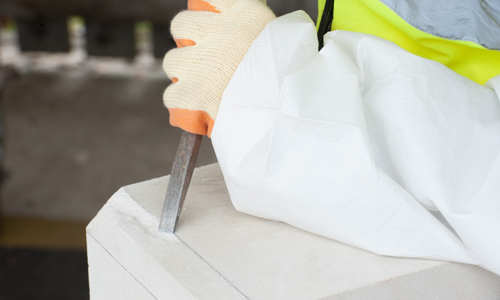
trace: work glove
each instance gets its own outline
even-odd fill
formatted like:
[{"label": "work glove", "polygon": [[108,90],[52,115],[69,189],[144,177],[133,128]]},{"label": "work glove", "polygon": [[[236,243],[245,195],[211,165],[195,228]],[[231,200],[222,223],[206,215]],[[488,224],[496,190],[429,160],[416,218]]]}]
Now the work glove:
[{"label": "work glove", "polygon": [[276,17],[266,5],[265,0],[188,0],[188,10],[180,13],[173,19],[171,26],[171,32],[177,44],[178,48],[172,50],[167,53],[163,65],[164,69],[172,83],[166,90],[164,94],[164,102],[170,112],[170,124],[192,133],[210,136],[217,114],[223,93],[237,68],[250,46],[268,23]]}]

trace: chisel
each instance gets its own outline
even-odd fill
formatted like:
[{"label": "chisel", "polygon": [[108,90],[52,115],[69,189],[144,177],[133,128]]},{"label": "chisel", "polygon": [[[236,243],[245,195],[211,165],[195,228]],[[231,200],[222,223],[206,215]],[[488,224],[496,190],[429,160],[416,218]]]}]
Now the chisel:
[{"label": "chisel", "polygon": [[195,166],[201,143],[203,136],[183,131],[172,168],[160,221],[159,231],[173,234],[176,228],[181,212]]}]

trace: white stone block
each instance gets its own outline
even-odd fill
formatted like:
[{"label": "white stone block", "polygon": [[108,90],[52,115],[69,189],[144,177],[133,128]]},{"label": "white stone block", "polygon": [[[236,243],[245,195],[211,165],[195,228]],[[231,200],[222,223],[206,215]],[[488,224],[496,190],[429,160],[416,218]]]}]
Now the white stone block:
[{"label": "white stone block", "polygon": [[91,300],[112,299],[285,299],[446,299],[500,299],[500,277],[475,266],[421,259],[410,259],[379,256],[338,242],[305,232],[283,223],[257,218],[237,212],[231,203],[219,166],[216,164],[200,168],[195,171],[175,236],[158,232],[157,228],[169,176],[124,187],[113,196],[89,225],[87,229]]}]

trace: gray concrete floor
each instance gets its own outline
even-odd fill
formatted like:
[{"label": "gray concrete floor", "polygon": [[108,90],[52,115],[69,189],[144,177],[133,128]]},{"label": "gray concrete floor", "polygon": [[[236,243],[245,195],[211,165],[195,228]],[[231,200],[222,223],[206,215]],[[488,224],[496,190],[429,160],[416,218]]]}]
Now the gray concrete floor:
[{"label": "gray concrete floor", "polygon": [[[162,94],[169,82],[163,77],[105,76],[70,70],[61,72],[45,73],[28,73],[9,86],[3,96],[1,108],[6,129],[6,158],[5,165],[8,175],[2,190],[2,214],[10,215],[49,218],[67,220],[90,220],[114,192],[121,186],[169,174],[181,131],[170,126],[168,112],[162,103]],[[204,165],[216,161],[209,139],[205,137],[197,165]]]},{"label": "gray concrete floor", "polygon": [[49,300],[80,300],[89,299],[88,276],[87,268],[88,268],[86,253],[84,250],[75,250],[53,251],[30,249],[26,249],[6,248],[0,247],[0,299],[5,300],[22,300],[26,299]]}]

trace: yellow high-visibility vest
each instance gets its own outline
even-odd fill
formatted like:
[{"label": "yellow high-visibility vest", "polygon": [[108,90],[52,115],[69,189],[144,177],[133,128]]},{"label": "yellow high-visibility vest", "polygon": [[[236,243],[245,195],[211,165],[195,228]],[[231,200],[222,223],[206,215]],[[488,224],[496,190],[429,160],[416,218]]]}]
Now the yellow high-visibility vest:
[{"label": "yellow high-visibility vest", "polygon": [[[442,37],[427,32],[409,24],[401,15],[387,5],[387,1],[376,0],[330,0],[319,0],[318,30],[322,22],[330,27],[328,18],[333,5],[333,22],[331,22],[331,30],[343,30],[371,34],[393,42],[409,52],[419,56],[439,62],[445,65],[460,74],[480,84],[484,84],[490,79],[500,74],[500,49],[490,49],[476,42],[464,39]],[[462,1],[448,1],[447,4],[454,5]],[[416,3],[407,0],[410,8]],[[500,11],[493,11],[492,12],[497,17]],[[325,9],[326,5],[331,7]]]}]

